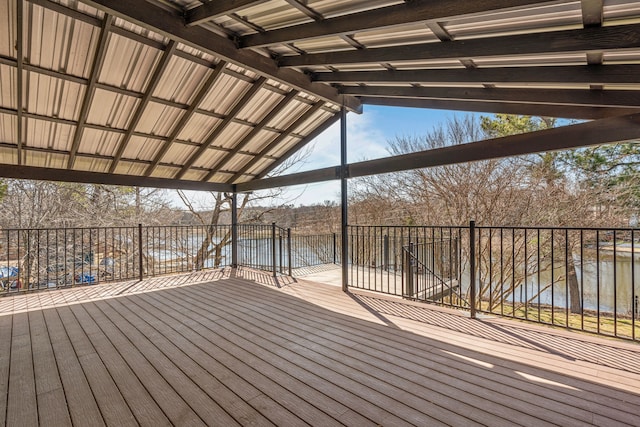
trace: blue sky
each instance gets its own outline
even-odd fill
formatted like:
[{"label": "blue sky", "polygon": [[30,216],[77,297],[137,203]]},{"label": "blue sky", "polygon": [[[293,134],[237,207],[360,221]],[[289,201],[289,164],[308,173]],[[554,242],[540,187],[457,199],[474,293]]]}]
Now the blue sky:
[{"label": "blue sky", "polygon": [[[408,108],[373,106],[365,106],[363,114],[357,114],[351,113],[347,115],[347,131],[348,163],[365,160],[369,160],[387,156],[387,142],[399,136],[423,135],[429,132],[436,126],[457,114],[468,114],[461,112]],[[338,165],[340,161],[340,125],[338,121],[309,145],[311,152],[305,163],[292,168],[284,173],[290,173]],[[296,205],[307,205],[339,200],[339,181],[333,181],[299,186],[289,187],[278,204],[284,202]]]},{"label": "blue sky", "polygon": [[[462,112],[409,108],[370,106],[365,106],[362,114],[348,113],[347,118],[347,133],[348,159],[350,163],[388,156],[387,142],[399,136],[425,135],[436,126],[457,114],[469,114]],[[283,173],[286,174],[340,165],[340,125],[338,121],[309,144],[310,153],[305,162],[295,165]],[[297,206],[304,205],[321,204],[325,201],[340,201],[340,182],[335,180],[327,182],[296,186],[286,188],[280,197],[272,200],[273,205],[292,204]],[[211,195],[205,192],[186,191],[188,195],[197,208],[206,209],[211,206]],[[176,206],[183,206],[176,194],[174,202]]]}]

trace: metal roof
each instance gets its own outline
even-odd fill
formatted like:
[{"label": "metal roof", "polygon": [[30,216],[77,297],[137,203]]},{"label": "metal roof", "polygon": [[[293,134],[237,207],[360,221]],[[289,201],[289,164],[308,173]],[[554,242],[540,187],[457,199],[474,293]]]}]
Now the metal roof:
[{"label": "metal roof", "polygon": [[408,0],[147,0],[0,0],[0,176],[225,190],[264,178],[286,159],[339,118],[341,106],[356,112],[365,104],[540,115],[593,120],[640,113],[640,2],[624,0],[539,1],[531,0]]}]

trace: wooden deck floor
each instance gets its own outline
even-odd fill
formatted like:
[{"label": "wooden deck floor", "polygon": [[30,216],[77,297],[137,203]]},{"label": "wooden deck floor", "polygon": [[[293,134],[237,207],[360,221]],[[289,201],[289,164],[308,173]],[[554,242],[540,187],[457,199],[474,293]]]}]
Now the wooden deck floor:
[{"label": "wooden deck floor", "polygon": [[640,425],[640,345],[495,319],[471,320],[461,313],[359,293],[343,294],[339,288],[297,280],[275,279],[247,270],[235,272],[221,271],[199,275],[7,297],[0,301],[0,343],[0,424],[11,426],[49,425],[53,426],[200,425],[224,426],[241,425],[352,425],[417,426],[448,425],[531,426]]}]

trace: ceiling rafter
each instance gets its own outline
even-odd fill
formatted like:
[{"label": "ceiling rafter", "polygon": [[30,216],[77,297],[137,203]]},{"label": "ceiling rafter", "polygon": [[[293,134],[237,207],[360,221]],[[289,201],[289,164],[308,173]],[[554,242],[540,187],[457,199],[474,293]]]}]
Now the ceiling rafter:
[{"label": "ceiling rafter", "polygon": [[603,21],[603,14],[604,0],[581,0],[582,19],[584,27],[601,26]]},{"label": "ceiling rafter", "polygon": [[300,11],[304,14],[312,19],[317,22],[321,21],[325,18],[321,14],[307,5],[303,3],[298,0],[285,0],[288,4]]},{"label": "ceiling rafter", "polygon": [[274,30],[261,34],[252,34],[240,38],[240,46],[245,48],[252,47],[261,47],[301,40],[345,34],[352,34],[358,32],[419,22],[443,19],[448,17],[470,15],[496,10],[507,9],[544,3],[548,4],[549,0],[502,0],[464,1],[452,2],[448,0],[413,0],[405,3],[340,16],[317,22],[297,25]]},{"label": "ceiling rafter", "polygon": [[218,124],[211,133],[195,152],[189,158],[175,177],[175,179],[181,179],[189,169],[206,151],[213,142],[227,127],[231,123],[233,118],[246,106],[245,104],[260,90],[267,80],[265,77],[260,77],[245,93],[236,103],[232,109],[227,113],[227,117]]},{"label": "ceiling rafter", "polygon": [[24,45],[22,36],[24,27],[24,1],[18,0],[17,3],[16,14],[17,24],[16,29],[18,36],[16,42],[17,67],[16,86],[17,123],[16,130],[17,158],[17,164],[22,166],[23,160],[23,141],[24,137],[23,132],[23,112],[24,108],[23,103],[24,80],[23,82]]},{"label": "ceiling rafter", "polygon": [[194,26],[213,19],[236,12],[236,11],[262,3],[269,0],[215,0],[213,1],[208,1],[199,6],[189,9],[184,12],[184,21],[186,26]]},{"label": "ceiling rafter", "polygon": [[176,49],[177,44],[174,40],[170,40],[153,72],[146,89],[129,124],[129,128],[119,144],[112,161],[109,169],[109,173],[114,173],[123,154],[130,141],[131,137],[144,113],[148,104],[152,98],[152,95],[166,70]]},{"label": "ceiling rafter", "polygon": [[236,154],[246,146],[257,134],[263,130],[265,126],[277,116],[283,109],[287,107],[290,103],[297,95],[299,91],[292,90],[272,108],[270,110],[263,118],[241,141],[237,143],[229,153],[211,167],[211,171],[205,176],[204,181],[208,181],[228,163],[232,158]]},{"label": "ceiling rafter", "polygon": [[150,166],[144,171],[144,176],[150,176],[161,161],[191,118],[197,111],[197,107],[204,99],[211,88],[215,83],[223,72],[227,64],[225,61],[221,61],[206,79],[202,86],[198,91],[194,99],[191,104],[182,116],[179,121],[173,129],[163,146],[156,155]]},{"label": "ceiling rafter", "polygon": [[[70,126],[75,126],[76,122],[72,120],[36,114],[34,113],[24,112],[23,117],[29,119],[40,120],[48,122]],[[129,130],[88,123],[84,125],[86,129],[92,129],[124,135]],[[139,132],[133,132],[133,136],[165,142],[170,141],[172,136],[161,136],[154,134]],[[17,116],[17,110],[3,107],[0,107],[0,114],[5,114]],[[172,141],[184,145],[198,147],[200,144],[191,141],[176,139]],[[231,152],[230,148],[211,146],[208,149],[225,153]],[[273,127],[264,126],[263,130],[275,133],[279,135],[284,131]],[[232,122],[248,126],[254,126],[254,124],[243,120],[236,119]],[[302,139],[304,136],[293,133],[289,134],[296,138]],[[250,152],[240,151],[239,154],[248,155],[254,155]],[[76,156],[88,156],[88,154],[78,152]],[[215,118],[224,119],[224,115],[216,115]],[[126,158],[127,161],[134,161],[135,159]],[[105,158],[114,159],[110,156],[105,156]],[[199,113],[205,110],[195,110]]]},{"label": "ceiling rafter", "polygon": [[504,102],[509,103],[530,103],[550,105],[593,106],[604,106],[634,108],[640,105],[640,91],[630,90],[614,90],[600,91],[573,89],[539,89],[471,88],[413,87],[345,86],[340,89],[350,95],[417,98],[424,99],[451,99]]},{"label": "ceiling rafter", "polygon": [[[23,65],[24,70],[79,84],[88,85],[89,79],[52,70],[28,64]],[[144,93],[120,87],[98,82],[95,82],[95,88],[119,94],[136,98],[142,98]],[[152,96],[150,101],[171,107],[184,110],[188,109],[190,105]],[[176,50],[173,55],[195,62],[212,69],[216,69],[216,65],[203,60],[196,62],[194,57],[181,51]],[[232,70],[226,68],[222,71],[226,74],[247,82],[254,82],[249,76],[242,75]],[[8,58],[0,55],[0,64],[17,67],[17,60],[13,58]],[[224,115],[205,110],[197,109],[197,113],[219,118],[224,118]],[[281,89],[265,83],[264,88],[275,93],[285,94],[288,92]],[[311,105],[314,102],[304,97],[297,97],[298,101]],[[245,123],[236,119],[237,123]]]},{"label": "ceiling rafter", "polygon": [[639,112],[640,108],[604,107],[578,106],[508,103],[492,101],[482,101],[447,99],[394,98],[386,97],[370,97],[362,96],[361,101],[366,105],[377,105],[399,107],[463,111],[470,112],[511,114],[563,118],[570,119],[591,120],[619,116]]},{"label": "ceiling rafter", "polygon": [[256,179],[262,179],[288,160],[300,150],[314,139],[339,120],[341,116],[340,112],[336,112],[334,115],[324,122],[306,137],[290,148],[277,160],[273,162],[273,163],[256,175]]},{"label": "ceiling rafter", "polygon": [[465,69],[421,69],[417,70],[318,72],[311,75],[314,81],[337,83],[359,83],[364,82],[368,84],[383,83],[464,83],[474,84],[489,83],[556,83],[560,84],[568,82],[579,84],[637,84],[640,73],[640,64],[621,64],[615,65],[547,66],[529,67],[496,67]]},{"label": "ceiling rafter", "polygon": [[308,76],[303,73],[293,70],[281,69],[273,59],[255,52],[238,50],[234,42],[199,26],[186,27],[182,18],[173,12],[152,4],[143,0],[131,0],[127,1],[113,0],[83,0],[84,3],[120,17],[182,43],[243,67],[296,89],[338,105],[344,105],[352,111],[360,111],[360,104],[357,98],[340,95],[332,86],[311,82]]},{"label": "ceiling rafter", "polygon": [[[640,113],[630,115],[598,120],[584,123],[474,142],[379,159],[347,164],[351,178],[469,162],[575,148],[631,140],[640,138]],[[237,184],[236,189],[243,192],[277,187],[339,179],[340,165],[317,170],[269,178],[260,180]]]},{"label": "ceiling rafter", "polygon": [[[28,152],[34,152],[50,154],[62,155],[66,156],[67,152],[59,149],[39,147],[30,146],[26,146],[22,149]],[[84,158],[106,160],[112,160],[112,156],[101,154],[78,153],[77,158]],[[129,163],[140,164],[148,166],[151,162],[150,160],[129,158],[125,160]],[[15,144],[7,142],[0,142],[0,147],[11,149],[15,147]],[[178,169],[179,166],[167,163],[161,163],[162,166]],[[212,147],[211,150],[218,150],[224,153],[231,151],[220,147]],[[272,156],[266,155],[265,158],[269,160],[277,160],[277,158]],[[252,156],[254,153],[241,151],[240,154]],[[209,169],[203,168],[197,168],[203,171],[209,171]]]},{"label": "ceiling rafter", "polygon": [[257,154],[254,154],[252,159],[247,163],[226,182],[229,183],[234,183],[258,162],[262,159],[267,157],[267,153],[277,146],[281,142],[292,134],[293,134],[296,129],[308,120],[323,106],[324,102],[323,101],[319,101],[314,104],[301,116],[297,119],[284,131],[266,146]]},{"label": "ceiling rafter", "polygon": [[543,33],[488,37],[479,39],[457,40],[446,42],[434,42],[401,46],[290,56],[279,58],[280,65],[284,67],[296,67],[344,64],[437,60],[490,57],[514,55],[546,54],[600,50],[612,50],[640,48],[640,24],[597,27],[568,30],[562,30]]},{"label": "ceiling rafter", "polygon": [[2,168],[0,168],[0,176],[7,178],[53,181],[87,183],[128,186],[160,188],[175,189],[186,189],[204,191],[231,192],[233,189],[232,185],[197,181],[184,181],[178,182],[171,179],[114,174],[86,171],[73,170],[49,168],[3,164]]},{"label": "ceiling rafter", "polygon": [[76,154],[78,150],[82,136],[84,127],[94,96],[96,83],[101,72],[105,57],[111,28],[113,20],[113,15],[105,14],[101,28],[100,34],[92,64],[92,68],[83,99],[79,117],[72,144],[70,151],[67,168],[72,169],[74,165]]}]

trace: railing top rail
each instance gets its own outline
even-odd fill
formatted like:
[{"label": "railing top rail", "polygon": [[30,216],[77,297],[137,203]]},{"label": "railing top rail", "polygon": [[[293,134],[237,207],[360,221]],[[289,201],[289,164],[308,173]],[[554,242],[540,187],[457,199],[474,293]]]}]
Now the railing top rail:
[{"label": "railing top rail", "polygon": [[[640,227],[590,227],[568,226],[508,226],[486,225],[479,225],[475,224],[475,229],[490,229],[494,230],[498,229],[509,230],[545,230],[594,231],[611,231],[636,232],[640,232]],[[469,229],[469,225],[463,225],[459,226],[455,225],[405,225],[401,226],[393,225],[349,225],[350,228],[371,228],[404,229],[453,229],[458,230]]]},{"label": "railing top rail", "polygon": [[551,230],[574,231],[601,231],[608,232],[612,231],[633,232],[640,232],[640,228],[636,227],[588,227],[566,226],[480,226],[476,225],[475,229],[492,230],[497,230],[501,229],[506,230]]}]

